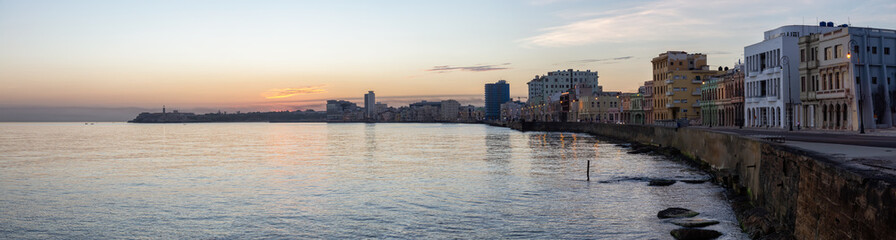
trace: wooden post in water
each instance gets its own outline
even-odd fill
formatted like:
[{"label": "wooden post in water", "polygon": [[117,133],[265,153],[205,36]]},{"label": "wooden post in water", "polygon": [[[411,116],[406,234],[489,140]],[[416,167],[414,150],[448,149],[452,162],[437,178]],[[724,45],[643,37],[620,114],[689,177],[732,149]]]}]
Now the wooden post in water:
[{"label": "wooden post in water", "polygon": [[590,181],[590,160],[587,160],[586,173],[586,181]]}]

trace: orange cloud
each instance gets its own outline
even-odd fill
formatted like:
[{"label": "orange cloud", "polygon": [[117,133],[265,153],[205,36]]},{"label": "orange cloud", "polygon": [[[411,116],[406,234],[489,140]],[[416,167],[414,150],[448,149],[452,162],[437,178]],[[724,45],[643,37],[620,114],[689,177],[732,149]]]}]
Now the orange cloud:
[{"label": "orange cloud", "polygon": [[322,88],[327,85],[322,85],[318,86],[311,86],[296,88],[271,89],[260,94],[267,99],[274,99],[285,98],[300,95],[326,93],[327,91]]}]

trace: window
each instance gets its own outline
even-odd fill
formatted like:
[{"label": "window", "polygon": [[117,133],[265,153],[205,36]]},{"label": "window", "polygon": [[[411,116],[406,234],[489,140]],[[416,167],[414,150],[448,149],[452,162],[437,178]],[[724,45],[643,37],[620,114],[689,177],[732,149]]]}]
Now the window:
[{"label": "window", "polygon": [[806,79],[803,75],[803,77],[801,77],[801,91],[804,92],[806,91]]},{"label": "window", "polygon": [[877,54],[877,47],[872,47],[871,50],[872,54]]},{"label": "window", "polygon": [[877,77],[872,77],[871,80],[872,84],[877,84]]},{"label": "window", "polygon": [[801,49],[800,52],[800,62],[805,62],[806,60],[806,51],[805,49]]},{"label": "window", "polygon": [[832,55],[832,51],[831,47],[826,47],[828,48],[825,48],[824,56],[824,60],[828,60],[831,59]]},{"label": "window", "polygon": [[890,55],[890,49],[889,47],[885,47],[884,50],[884,54],[886,55]]},{"label": "window", "polygon": [[842,45],[836,45],[834,48],[834,58],[839,58],[843,57],[842,52]]}]

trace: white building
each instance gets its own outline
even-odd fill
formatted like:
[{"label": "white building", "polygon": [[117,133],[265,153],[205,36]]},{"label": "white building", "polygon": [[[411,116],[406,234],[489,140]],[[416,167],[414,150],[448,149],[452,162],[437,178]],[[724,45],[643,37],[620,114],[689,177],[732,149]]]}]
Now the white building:
[{"label": "white building", "polygon": [[598,72],[589,70],[583,71],[569,69],[549,72],[545,75],[540,76],[536,75],[535,78],[527,83],[529,92],[528,97],[527,104],[532,105],[538,105],[550,102],[550,96],[568,91],[576,85],[592,88],[595,94],[602,92],[602,87],[598,85]]},{"label": "white building", "polygon": [[745,65],[745,126],[750,127],[768,127],[781,128],[790,127],[788,123],[792,122],[796,125],[795,121],[788,121],[795,114],[790,109],[798,109],[800,104],[799,91],[799,37],[815,33],[829,32],[837,28],[833,27],[794,25],[780,27],[764,32],[764,41],[744,47]]},{"label": "white building", "polygon": [[364,106],[366,113],[365,117],[368,119],[374,119],[376,116],[376,106],[375,95],[373,91],[369,91],[368,93],[364,95],[364,97],[365,101]]}]

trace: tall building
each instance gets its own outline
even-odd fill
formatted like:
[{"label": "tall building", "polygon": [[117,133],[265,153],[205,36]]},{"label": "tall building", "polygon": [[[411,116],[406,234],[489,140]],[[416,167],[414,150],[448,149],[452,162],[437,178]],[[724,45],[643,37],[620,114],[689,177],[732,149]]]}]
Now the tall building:
[{"label": "tall building", "polygon": [[529,89],[527,104],[532,105],[538,105],[548,103],[551,96],[568,91],[578,85],[592,89],[594,94],[602,92],[602,88],[598,83],[598,72],[589,70],[583,71],[568,69],[549,72],[545,75],[537,76],[532,80],[527,83]]},{"label": "tall building", "polygon": [[[892,52],[896,49],[896,31],[887,29],[861,28],[842,25],[835,30],[801,37],[799,41],[799,97],[802,102],[799,120],[801,126],[816,129],[847,130],[857,131],[862,129],[889,128],[896,125],[896,104],[896,85],[893,81],[896,76],[896,53]],[[826,26],[832,27],[834,23],[827,23]]]},{"label": "tall building", "polygon": [[822,33],[837,29],[832,26],[815,26],[789,25],[766,31],[762,42],[744,47],[745,65],[745,105],[746,127],[762,127],[785,128],[795,122],[793,110],[800,105],[799,92],[799,52],[798,41],[800,37],[815,33]]},{"label": "tall building", "polygon": [[506,102],[510,101],[509,86],[504,79],[497,82],[485,84],[485,118],[489,120],[496,120],[500,118],[500,105]]},{"label": "tall building", "polygon": [[369,91],[368,93],[364,95],[365,102],[364,105],[366,113],[365,116],[368,120],[372,120],[376,118],[376,106],[375,95],[373,91]]},{"label": "tall building", "polygon": [[699,121],[700,115],[700,105],[699,100],[701,95],[700,90],[703,81],[711,76],[718,75],[722,71],[709,70],[707,63],[707,55],[699,53],[691,54],[681,51],[667,51],[652,59],[653,79],[653,93],[652,97],[653,105],[651,112],[654,121],[661,120],[678,120]]}]

